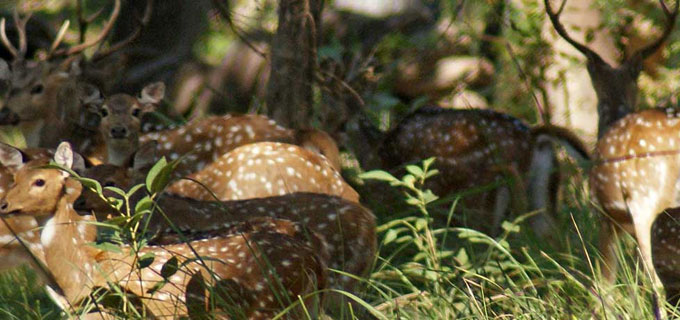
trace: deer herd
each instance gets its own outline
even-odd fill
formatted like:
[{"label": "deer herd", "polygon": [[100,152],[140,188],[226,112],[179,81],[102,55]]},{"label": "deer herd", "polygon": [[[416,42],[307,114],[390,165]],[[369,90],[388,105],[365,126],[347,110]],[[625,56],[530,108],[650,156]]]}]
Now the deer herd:
[{"label": "deer herd", "polygon": [[[338,290],[358,294],[362,277],[369,275],[377,255],[376,218],[361,202],[360,194],[342,178],[339,148],[329,134],[314,128],[287,129],[263,115],[233,114],[195,119],[183,125],[154,131],[143,130],[143,115],[154,111],[166,97],[163,82],[150,83],[134,95],[111,92],[111,84],[101,77],[96,63],[132,41],[139,31],[105,49],[101,45],[118,16],[121,0],[116,0],[109,19],[98,37],[71,47],[62,46],[63,31],[40,58],[27,58],[26,24],[31,15],[12,17],[18,38],[16,47],[6,34],[6,20],[0,21],[0,40],[14,58],[9,63],[0,59],[0,79],[7,88],[0,111],[0,125],[16,127],[24,136],[25,148],[0,144],[0,265],[5,269],[28,263],[42,278],[51,297],[64,310],[90,318],[108,318],[130,308],[142,317],[173,318],[180,316],[200,317],[207,312],[221,318],[269,319],[282,313],[291,318],[314,317],[316,313],[337,313],[349,302]],[[680,215],[680,110],[668,109],[635,110],[642,61],[660,48],[672,32],[678,12],[678,1],[671,7],[659,0],[667,23],[661,36],[614,66],[607,64],[597,53],[572,38],[559,19],[564,7],[545,0],[547,15],[557,33],[584,55],[598,102],[598,140],[593,153],[568,129],[547,125],[530,127],[515,117],[489,110],[453,110],[430,106],[415,111],[387,133],[381,133],[375,146],[382,168],[398,173],[408,164],[432,157],[439,172],[424,185],[440,196],[494,183],[498,186],[463,198],[469,222],[461,224],[495,234],[509,213],[540,212],[528,222],[539,238],[554,235],[558,179],[556,144],[563,146],[569,155],[580,160],[592,160],[588,181],[602,218],[600,230],[601,271],[612,282],[617,268],[612,241],[618,232],[627,231],[636,237],[643,266],[659,290],[662,283],[671,303],[680,300]],[[152,196],[151,212],[143,218],[145,243],[103,239],[102,222],[129,217]],[[112,187],[128,191],[143,183],[161,157],[173,161],[167,187],[154,194],[140,187],[126,199],[128,212],[113,204],[121,197]],[[85,187],[87,179],[98,181],[104,191]],[[99,44],[95,54],[86,59],[81,51]],[[140,29],[150,13],[145,11]]]}]

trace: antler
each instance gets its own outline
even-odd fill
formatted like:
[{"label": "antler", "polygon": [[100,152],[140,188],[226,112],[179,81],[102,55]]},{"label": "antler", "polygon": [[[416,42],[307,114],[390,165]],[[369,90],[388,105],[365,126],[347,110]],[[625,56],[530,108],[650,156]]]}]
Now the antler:
[{"label": "antler", "polygon": [[138,21],[139,25],[128,37],[122,40],[115,44],[111,45],[105,50],[98,49],[93,56],[91,60],[95,61],[105,57],[118,50],[119,50],[133,41],[140,35],[142,30],[148,23],[151,17],[153,9],[153,0],[148,0],[146,4],[145,10],[143,16]]},{"label": "antler", "polygon": [[589,48],[585,45],[573,39],[568,33],[562,24],[560,23],[559,18],[564,9],[567,0],[563,0],[557,12],[554,12],[551,4],[551,0],[544,0],[545,5],[547,14],[551,21],[554,28],[559,35],[589,59],[597,60],[603,62],[605,61],[595,52]]},{"label": "antler", "polygon": [[666,26],[661,36],[655,41],[638,50],[633,56],[639,55],[638,56],[644,59],[656,52],[667,39],[673,31],[678,13],[679,12],[680,0],[675,0],[675,5],[672,12],[669,9],[664,0],[659,0],[660,5],[667,20]]},{"label": "antler", "polygon": [[[48,59],[54,55],[63,55],[67,56],[79,53],[90,47],[96,45],[105,39],[108,35],[112,29],[120,13],[121,5],[121,0],[115,0],[113,9],[110,16],[108,21],[99,35],[90,41],[82,43],[78,45],[68,48],[61,49],[54,51],[52,55],[48,55]],[[52,45],[53,48],[56,48],[64,37],[55,39],[55,41]]]},{"label": "antler", "polygon": [[5,46],[12,55],[15,60],[20,60],[24,58],[27,50],[26,25],[32,14],[30,11],[23,19],[20,19],[18,11],[15,10],[13,14],[14,23],[17,30],[18,35],[19,39],[19,48],[14,47],[7,36],[6,31],[6,22],[4,18],[0,21],[0,39]]}]

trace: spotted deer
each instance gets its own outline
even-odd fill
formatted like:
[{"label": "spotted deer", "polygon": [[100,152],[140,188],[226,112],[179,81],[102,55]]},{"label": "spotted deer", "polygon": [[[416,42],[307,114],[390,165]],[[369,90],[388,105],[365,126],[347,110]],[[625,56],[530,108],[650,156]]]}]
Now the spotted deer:
[{"label": "spotted deer", "polygon": [[165,96],[165,85],[161,82],[156,82],[148,85],[143,88],[139,97],[134,97],[127,94],[116,94],[106,98],[102,104],[99,112],[101,119],[99,130],[103,143],[107,147],[103,151],[104,154],[95,154],[91,156],[98,160],[115,165],[122,165],[129,159],[133,152],[139,148],[139,144],[141,128],[141,119],[144,113],[152,112]]},{"label": "spotted deer", "polygon": [[183,179],[173,183],[167,188],[167,192],[201,200],[238,200],[271,196],[299,192],[313,192],[339,196],[350,201],[359,202],[359,194],[343,180],[339,173],[324,156],[296,145],[274,142],[260,142],[241,146],[223,155],[215,161],[207,165],[201,170],[188,176],[189,179]]},{"label": "spotted deer", "polygon": [[[97,138],[98,116],[98,106],[91,105],[101,100],[100,89],[110,87],[114,73],[121,71],[119,65],[104,62],[110,62],[103,59],[130,42],[139,32],[133,33],[130,37],[97,52],[87,60],[80,54],[89,47],[101,44],[113,27],[120,11],[121,0],[116,0],[109,20],[105,22],[102,32],[93,39],[88,40],[81,34],[82,43],[69,47],[60,46],[68,24],[64,24],[44,57],[31,60],[26,58],[26,23],[30,17],[30,13],[21,19],[16,12],[14,18],[18,36],[18,45],[14,46],[5,32],[5,20],[0,21],[0,40],[14,58],[9,67],[5,61],[0,62],[0,78],[8,80],[10,89],[6,102],[0,111],[0,125],[8,125],[17,126],[25,137],[27,146],[55,148],[61,140],[71,141],[80,152],[99,142],[90,141]],[[140,25],[147,22],[152,7],[147,6]]]},{"label": "spotted deer", "polygon": [[341,169],[338,147],[332,138],[326,133],[317,129],[293,130],[284,128],[265,116],[249,114],[231,114],[223,116],[213,116],[192,121],[183,126],[157,132],[146,133],[140,137],[140,143],[143,144],[152,140],[158,141],[159,145],[158,156],[164,156],[171,160],[175,160],[182,156],[187,155],[175,170],[175,176],[180,177],[199,171],[207,164],[215,161],[228,152],[240,146],[256,142],[270,141],[297,144],[323,155],[329,160],[336,170]]},{"label": "spotted deer", "polygon": [[[161,243],[176,239],[172,225],[184,234],[219,229],[257,217],[270,217],[278,219],[285,219],[300,223],[325,239],[328,244],[330,258],[327,262],[328,267],[358,276],[365,276],[369,271],[376,253],[376,242],[375,219],[371,211],[357,203],[334,196],[314,193],[293,193],[280,196],[234,201],[201,201],[165,193],[156,196],[157,211],[149,217],[148,232],[153,236],[152,243]],[[116,166],[108,164],[96,166],[82,170],[82,176],[99,181],[103,186],[114,186],[128,191],[133,185],[142,182],[154,160],[152,146],[146,144],[134,155],[131,167]],[[82,197],[74,204],[77,211],[93,212],[98,217],[105,218],[121,214],[95,193],[89,190],[85,190]],[[356,279],[332,271],[329,275],[329,287],[356,293]],[[338,305],[335,295],[329,295],[329,306]],[[105,196],[110,197],[116,194],[105,192]],[[132,202],[131,207],[137,206]]]},{"label": "spotted deer", "polygon": [[654,109],[635,112],[638,92],[637,79],[640,73],[643,60],[659,50],[673,31],[680,3],[676,1],[671,9],[663,0],[658,0],[667,23],[661,35],[623,60],[618,67],[611,66],[594,51],[570,37],[564,26],[558,21],[564,5],[555,12],[550,1],[545,0],[547,14],[557,33],[587,58],[587,68],[598,99],[598,140],[594,153],[594,166],[590,169],[589,180],[591,192],[603,210],[604,216],[600,232],[600,249],[603,256],[603,276],[612,282],[615,276],[616,260],[613,244],[618,231],[623,230],[634,235],[637,241],[645,269],[655,278],[652,262],[650,231],[655,217],[666,208],[678,206],[677,195],[679,191],[677,182],[680,175],[680,155],[677,150],[680,142],[674,135],[680,131],[678,114],[675,110]]},{"label": "spotted deer", "polygon": [[[156,318],[173,318],[186,315],[197,307],[199,311],[209,304],[208,299],[224,301],[217,313],[256,319],[269,319],[302,296],[309,310],[315,310],[308,295],[325,286],[325,266],[318,256],[303,242],[280,231],[296,231],[295,227],[284,225],[291,222],[270,220],[253,233],[247,225],[238,227],[231,231],[184,243],[142,247],[137,253],[125,245],[119,247],[120,253],[93,248],[89,243],[95,240],[96,227],[92,222],[96,220],[92,215],[80,215],[73,208],[73,203],[80,195],[83,186],[63,171],[52,168],[20,168],[14,176],[15,182],[0,204],[0,214],[7,216],[32,216],[46,221],[39,239],[44,249],[46,266],[57,282],[56,292],[62,293],[69,306],[63,306],[66,310],[78,306],[90,296],[90,292],[98,288],[108,288],[110,283],[117,284],[140,309],[140,313]],[[62,143],[56,151],[54,161],[62,167],[72,168],[73,154],[68,143]],[[153,255],[153,261],[146,267],[137,267],[139,257]],[[165,265],[172,259],[177,259],[177,272],[167,274]],[[201,281],[212,287],[210,297]],[[266,231],[268,225],[274,225],[276,230]],[[106,311],[115,313],[117,305]]]},{"label": "spotted deer", "polygon": [[672,306],[677,306],[680,301],[680,248],[677,243],[680,243],[680,209],[677,207],[666,209],[658,215],[652,225],[651,238],[651,249],[653,265],[658,276],[665,289],[667,300]]},{"label": "spotted deer", "polygon": [[464,196],[461,203],[463,208],[458,223],[493,234],[497,233],[509,209],[517,214],[531,211],[543,211],[529,221],[533,229],[539,236],[549,236],[555,226],[553,219],[556,203],[558,175],[554,142],[562,144],[570,155],[579,160],[589,159],[589,155],[581,141],[567,130],[558,127],[548,126],[530,128],[517,118],[495,111],[474,109],[456,110],[440,108],[435,106],[426,106],[409,115],[383,137],[378,157],[382,162],[382,167],[394,172],[402,172],[403,166],[436,156],[433,166],[440,173],[427,179],[425,186],[439,196],[446,196],[481,186],[499,184],[490,191],[483,191]]}]

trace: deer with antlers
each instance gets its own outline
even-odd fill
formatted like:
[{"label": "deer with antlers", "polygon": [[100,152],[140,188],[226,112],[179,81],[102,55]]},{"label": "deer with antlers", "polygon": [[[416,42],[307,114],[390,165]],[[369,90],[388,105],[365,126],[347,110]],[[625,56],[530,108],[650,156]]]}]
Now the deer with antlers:
[{"label": "deer with antlers", "polygon": [[[158,318],[169,318],[187,314],[187,304],[196,297],[206,297],[204,286],[191,286],[191,282],[198,278],[215,288],[209,291],[235,309],[222,309],[222,313],[239,311],[241,316],[259,319],[270,318],[300,296],[305,296],[325,286],[324,264],[304,242],[284,233],[301,230],[285,221],[267,220],[257,228],[241,225],[230,231],[187,243],[144,247],[137,252],[126,246],[120,248],[121,254],[93,248],[87,244],[95,240],[96,226],[90,223],[96,219],[90,215],[80,215],[73,208],[73,202],[80,196],[81,184],[59,169],[39,167],[23,167],[14,174],[15,182],[0,204],[0,213],[11,216],[27,215],[46,220],[39,239],[44,249],[46,266],[59,286],[55,291],[63,294],[70,307],[79,306],[95,288],[107,288],[109,283],[116,283],[129,295],[129,299],[141,303],[141,313]],[[71,168],[74,160],[72,151],[67,143],[62,143],[53,157],[56,163],[66,168]],[[178,259],[177,271],[170,275],[163,271],[165,264],[172,259]],[[153,261],[147,267],[139,267],[137,262],[140,256],[153,254]],[[209,302],[198,299],[194,305],[205,306]],[[160,282],[168,282],[153,290]]]},{"label": "deer with antlers", "polygon": [[[71,141],[78,150],[82,151],[81,146],[88,147],[96,142],[89,141],[98,135],[92,135],[98,124],[98,111],[90,105],[101,99],[99,88],[111,86],[111,75],[120,68],[104,67],[109,71],[97,70],[96,64],[133,40],[139,31],[133,32],[130,37],[108,47],[100,49],[86,61],[79,55],[86,49],[101,43],[112,29],[119,14],[121,5],[120,0],[115,0],[112,12],[101,33],[93,39],[85,40],[83,27],[81,37],[82,43],[71,47],[60,47],[68,26],[68,21],[63,25],[46,54],[41,60],[27,60],[26,55],[26,23],[30,17],[30,13],[21,19],[15,10],[14,17],[15,25],[18,35],[18,47],[12,44],[5,32],[5,20],[0,21],[0,39],[14,58],[10,69],[4,61],[0,61],[1,78],[9,80],[11,90],[4,106],[0,111],[0,125],[17,125],[25,136],[27,146],[56,147],[62,137]],[[140,28],[148,22],[152,8],[152,1],[148,1],[144,16],[139,20]],[[80,19],[81,25],[90,22],[98,16]]]},{"label": "deer with antlers", "polygon": [[605,213],[600,233],[600,247],[604,260],[603,272],[606,278],[614,280],[616,259],[613,249],[613,241],[618,230],[624,230],[635,235],[645,267],[652,275],[652,279],[656,279],[652,265],[650,230],[657,215],[665,209],[679,205],[677,198],[678,190],[677,178],[680,174],[680,154],[677,150],[680,143],[673,134],[680,133],[678,113],[674,110],[653,109],[635,112],[638,92],[637,79],[640,73],[643,60],[660,49],[673,30],[678,13],[679,1],[671,8],[662,0],[658,0],[667,22],[661,36],[624,59],[619,66],[614,67],[605,62],[597,53],[572,38],[558,19],[564,8],[564,0],[558,9],[554,10],[550,0],[544,0],[548,16],[557,33],[587,58],[587,69],[598,99],[598,140],[594,154],[595,163],[590,172],[589,183],[593,194]]}]

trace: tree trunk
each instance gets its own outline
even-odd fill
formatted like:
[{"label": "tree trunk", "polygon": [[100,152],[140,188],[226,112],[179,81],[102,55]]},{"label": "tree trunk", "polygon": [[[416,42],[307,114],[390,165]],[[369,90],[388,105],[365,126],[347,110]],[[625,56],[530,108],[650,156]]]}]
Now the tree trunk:
[{"label": "tree trunk", "polygon": [[281,124],[293,128],[300,128],[308,126],[312,117],[313,89],[316,67],[316,47],[317,35],[320,28],[320,18],[323,5],[323,0],[279,0],[279,24],[271,46],[271,69],[266,98],[268,114]]}]

